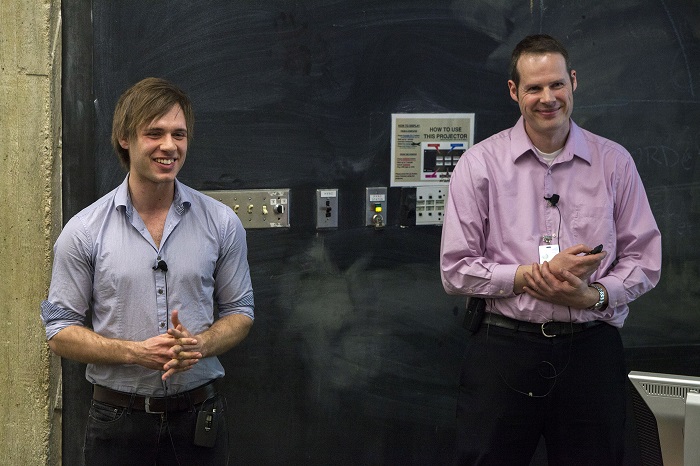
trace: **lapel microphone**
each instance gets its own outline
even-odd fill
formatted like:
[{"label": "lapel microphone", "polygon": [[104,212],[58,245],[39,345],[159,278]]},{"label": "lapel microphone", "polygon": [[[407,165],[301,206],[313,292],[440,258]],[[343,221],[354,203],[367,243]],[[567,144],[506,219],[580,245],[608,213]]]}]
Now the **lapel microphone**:
[{"label": "lapel microphone", "polygon": [[552,207],[556,207],[557,204],[560,198],[561,197],[557,194],[553,194],[549,197],[544,197],[544,199],[548,201]]},{"label": "lapel microphone", "polygon": [[159,260],[156,265],[151,268],[154,270],[163,270],[161,271],[166,272],[168,271],[168,267],[166,262],[163,260]]}]

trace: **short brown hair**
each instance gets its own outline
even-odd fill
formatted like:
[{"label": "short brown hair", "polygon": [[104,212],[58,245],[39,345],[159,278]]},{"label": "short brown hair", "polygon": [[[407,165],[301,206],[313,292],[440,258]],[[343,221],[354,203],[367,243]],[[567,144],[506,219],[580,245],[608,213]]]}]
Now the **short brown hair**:
[{"label": "short brown hair", "polygon": [[189,97],[180,89],[164,79],[149,77],[138,82],[123,93],[119,99],[115,108],[113,119],[111,141],[114,149],[122,165],[128,170],[130,163],[129,150],[121,147],[120,140],[125,139],[130,140],[136,137],[138,129],[142,126],[165,114],[176,104],[180,106],[185,117],[188,142],[192,140],[193,135],[194,117],[193,111]]},{"label": "short brown hair", "polygon": [[520,75],[517,69],[517,64],[520,57],[524,54],[536,54],[557,53],[563,56],[565,60],[568,74],[571,75],[572,68],[569,60],[569,56],[565,47],[557,39],[545,34],[538,34],[528,36],[521,40],[516,46],[512,53],[510,67],[510,79],[515,83],[516,87],[519,86]]}]

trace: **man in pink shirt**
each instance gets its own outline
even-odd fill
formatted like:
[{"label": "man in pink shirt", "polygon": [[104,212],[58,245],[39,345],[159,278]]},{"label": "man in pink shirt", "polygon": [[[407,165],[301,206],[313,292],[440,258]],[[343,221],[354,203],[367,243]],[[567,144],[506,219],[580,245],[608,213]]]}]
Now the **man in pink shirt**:
[{"label": "man in pink shirt", "polygon": [[473,319],[460,381],[458,408],[457,462],[461,464],[528,465],[542,435],[545,439],[550,465],[623,464],[626,369],[619,330],[628,314],[628,304],[658,284],[661,264],[661,237],[632,157],[622,146],[578,127],[571,119],[577,77],[563,45],[548,35],[535,35],[524,38],[513,51],[508,85],[511,97],[520,107],[521,117],[515,125],[475,145],[461,158],[452,175],[443,228],[441,251],[441,276],[446,293],[470,296],[472,308],[479,308]]}]

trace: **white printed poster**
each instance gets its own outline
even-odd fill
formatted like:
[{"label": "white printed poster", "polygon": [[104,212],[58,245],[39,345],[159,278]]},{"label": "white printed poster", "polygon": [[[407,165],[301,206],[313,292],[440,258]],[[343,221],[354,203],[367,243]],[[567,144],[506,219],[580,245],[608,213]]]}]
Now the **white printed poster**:
[{"label": "white printed poster", "polygon": [[435,184],[448,183],[454,166],[467,149],[473,145],[475,113],[463,114],[392,114],[391,169],[391,186],[426,186]]}]

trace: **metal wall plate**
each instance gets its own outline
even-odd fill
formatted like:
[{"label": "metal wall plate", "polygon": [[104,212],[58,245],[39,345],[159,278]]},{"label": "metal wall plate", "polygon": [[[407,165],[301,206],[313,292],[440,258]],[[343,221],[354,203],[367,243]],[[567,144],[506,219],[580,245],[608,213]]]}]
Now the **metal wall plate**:
[{"label": "metal wall plate", "polygon": [[334,228],[338,228],[338,218],[339,214],[338,207],[338,189],[316,189],[316,229]]},{"label": "metal wall plate", "polygon": [[366,187],[365,212],[365,226],[373,226],[376,228],[382,228],[386,225],[387,219],[387,193],[388,191],[386,187]]},{"label": "metal wall plate", "polygon": [[420,186],[416,188],[416,225],[443,225],[444,214],[447,198],[448,186]]},{"label": "metal wall plate", "polygon": [[275,189],[233,190],[201,191],[231,207],[239,217],[243,225],[247,229],[274,228],[288,228],[290,224],[289,218],[290,192],[288,188]]}]

